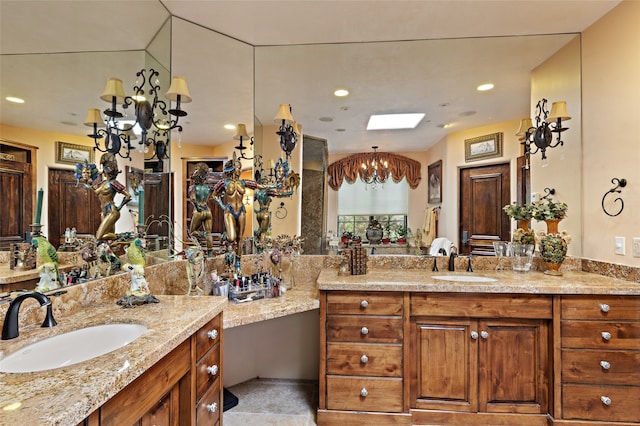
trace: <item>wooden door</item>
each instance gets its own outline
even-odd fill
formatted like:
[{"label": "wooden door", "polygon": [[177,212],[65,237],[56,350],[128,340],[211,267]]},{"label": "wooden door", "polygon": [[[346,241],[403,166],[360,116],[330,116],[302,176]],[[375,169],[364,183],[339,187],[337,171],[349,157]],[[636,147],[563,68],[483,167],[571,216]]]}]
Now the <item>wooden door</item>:
[{"label": "wooden door", "polygon": [[26,232],[31,231],[30,225],[33,219],[33,189],[32,164],[24,162],[12,161],[0,159],[0,248],[4,249],[8,249],[12,243],[24,242]]},{"label": "wooden door", "polygon": [[476,412],[478,408],[477,387],[478,373],[477,369],[478,349],[477,335],[473,334],[477,329],[477,320],[463,318],[455,320],[424,318],[411,318],[410,357],[410,408],[469,412]]},{"label": "wooden door", "polygon": [[549,356],[548,327],[545,320],[515,320],[486,320],[479,323],[480,342],[479,357],[479,411],[497,413],[519,413],[542,414],[547,413],[549,389]]},{"label": "wooden door", "polygon": [[508,241],[510,237],[510,225],[508,217],[502,210],[503,206],[510,203],[510,167],[508,163],[461,169],[460,174],[460,201],[459,254],[493,255],[493,241]]},{"label": "wooden door", "polygon": [[147,221],[146,223],[150,224],[146,232],[149,235],[169,236],[169,227],[167,220],[174,222],[173,201],[174,188],[173,185],[173,173],[144,173],[144,202],[145,218],[152,217],[159,221]]},{"label": "wooden door", "polygon": [[100,206],[97,197],[92,190],[77,183],[73,170],[49,169],[48,182],[48,241],[57,248],[64,242],[64,233],[66,229],[75,227],[78,235],[95,235],[100,223]]}]

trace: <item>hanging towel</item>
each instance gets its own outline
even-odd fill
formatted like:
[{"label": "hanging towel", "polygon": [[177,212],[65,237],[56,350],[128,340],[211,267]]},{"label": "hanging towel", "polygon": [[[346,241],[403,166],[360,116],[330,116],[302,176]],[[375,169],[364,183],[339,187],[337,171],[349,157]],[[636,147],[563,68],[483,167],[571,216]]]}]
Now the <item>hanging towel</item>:
[{"label": "hanging towel", "polygon": [[424,220],[423,224],[422,233],[422,237],[421,241],[423,246],[428,247],[431,245],[437,234],[437,211],[435,207],[432,207],[425,210]]},{"label": "hanging towel", "polygon": [[434,239],[430,247],[429,254],[432,256],[444,255],[448,255],[452,245],[451,241],[445,237],[442,237]]}]

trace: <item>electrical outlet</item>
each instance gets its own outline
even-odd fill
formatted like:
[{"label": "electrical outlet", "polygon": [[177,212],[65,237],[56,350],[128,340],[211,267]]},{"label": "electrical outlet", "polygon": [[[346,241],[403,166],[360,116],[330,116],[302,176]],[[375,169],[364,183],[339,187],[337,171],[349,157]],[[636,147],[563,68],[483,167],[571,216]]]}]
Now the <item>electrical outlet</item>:
[{"label": "electrical outlet", "polygon": [[625,237],[615,237],[615,254],[621,255],[625,255]]},{"label": "electrical outlet", "polygon": [[640,257],[640,237],[634,237],[632,240],[632,248],[633,256],[636,257]]}]

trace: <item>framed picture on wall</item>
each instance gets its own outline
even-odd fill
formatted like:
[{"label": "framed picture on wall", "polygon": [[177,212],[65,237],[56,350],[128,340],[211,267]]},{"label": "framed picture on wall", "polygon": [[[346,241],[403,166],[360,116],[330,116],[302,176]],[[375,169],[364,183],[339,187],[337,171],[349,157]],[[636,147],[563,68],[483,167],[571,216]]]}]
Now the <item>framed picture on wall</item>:
[{"label": "framed picture on wall", "polygon": [[144,175],[142,170],[129,166],[125,166],[126,172],[126,178],[127,190],[132,197],[131,201],[126,205],[134,207],[138,205],[138,194],[140,189],[143,189],[143,179]]},{"label": "framed picture on wall", "polygon": [[438,160],[428,166],[428,203],[432,204],[442,202],[442,160]]},{"label": "framed picture on wall", "polygon": [[89,146],[77,145],[59,141],[56,141],[56,163],[75,165],[83,162],[94,163],[94,152],[93,147]]},{"label": "framed picture on wall", "polygon": [[502,145],[503,133],[495,133],[465,140],[465,161],[468,162],[484,159],[502,156]]}]

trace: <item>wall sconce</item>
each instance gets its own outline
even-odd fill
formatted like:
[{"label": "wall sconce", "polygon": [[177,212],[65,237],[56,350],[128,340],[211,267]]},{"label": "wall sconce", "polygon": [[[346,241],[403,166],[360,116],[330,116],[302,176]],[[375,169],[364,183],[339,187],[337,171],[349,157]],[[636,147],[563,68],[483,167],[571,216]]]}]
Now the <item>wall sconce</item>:
[{"label": "wall sconce", "polygon": [[362,181],[367,184],[373,186],[374,189],[377,184],[383,184],[386,182],[390,175],[388,168],[388,161],[383,159],[379,155],[377,152],[378,146],[372,146],[373,151],[375,152],[363,154],[366,157],[361,165],[362,169],[359,174]]},{"label": "wall sconce", "polygon": [[[166,102],[157,98],[160,91],[158,76],[159,72],[153,69],[149,69],[147,78],[147,70],[143,69],[135,75],[143,80],[141,84],[135,83],[133,96],[127,96],[124,91],[122,81],[117,78],[109,78],[104,91],[100,98],[112,105],[103,112],[106,118],[102,117],[99,109],[95,108],[90,109],[84,124],[93,128],[93,133],[88,136],[94,139],[95,149],[130,159],[132,132],[137,124],[141,130],[140,150],[146,152],[149,146],[153,144],[154,154],[152,158],[156,157],[160,160],[169,158],[167,152],[167,146],[170,140],[170,131],[176,128],[178,132],[178,140],[181,136],[182,126],[178,124],[179,118],[186,116],[187,112],[181,109],[181,103],[189,103],[193,99],[189,96],[186,80],[179,76],[174,76],[170,87],[165,96],[167,100],[175,102],[175,108],[171,109]],[[133,104],[135,111],[135,122],[131,124],[122,122],[123,113],[117,110],[117,105],[121,105],[124,110]],[[145,98],[145,89],[153,98],[151,102]],[[150,82],[155,76],[155,82]]]},{"label": "wall sconce", "polygon": [[[525,155],[527,159],[527,166],[530,154],[536,154],[539,150],[542,154],[542,167],[547,165],[546,149],[564,145],[564,143],[561,139],[561,133],[569,129],[562,126],[562,121],[566,121],[571,119],[566,110],[566,101],[553,102],[550,114],[546,108],[547,100],[543,98],[536,104],[536,123],[534,127],[530,118],[525,118],[521,120],[519,129],[516,134],[520,139],[525,148]],[[553,137],[552,133],[557,133],[555,142],[553,142]],[[535,151],[532,151],[531,144],[535,145]]]},{"label": "wall sconce", "polygon": [[[238,140],[240,141],[239,145],[234,148],[239,150],[240,154],[239,158],[242,159],[251,160],[255,157],[249,157],[245,156],[244,150],[248,148],[252,149],[254,142],[253,138],[250,138],[247,133],[245,124],[237,124],[236,129],[236,133],[233,138],[234,140]],[[244,146],[243,143],[244,139],[250,141],[249,147]]]},{"label": "wall sconce", "polygon": [[276,123],[280,123],[279,130],[275,133],[280,136],[280,140],[279,140],[281,148],[285,152],[287,160],[290,157],[291,153],[296,146],[297,140],[300,134],[298,127],[291,114],[291,106],[288,104],[280,104],[279,110],[275,120]]}]

